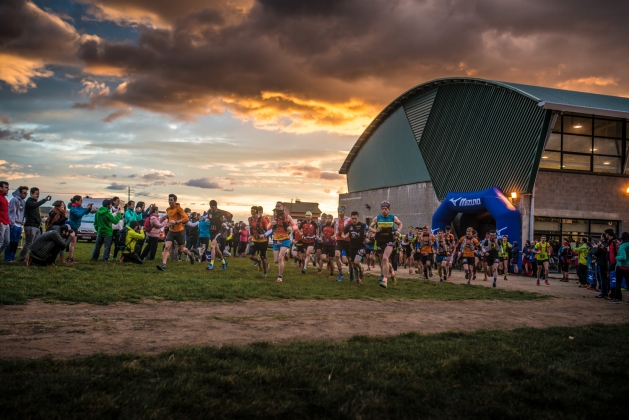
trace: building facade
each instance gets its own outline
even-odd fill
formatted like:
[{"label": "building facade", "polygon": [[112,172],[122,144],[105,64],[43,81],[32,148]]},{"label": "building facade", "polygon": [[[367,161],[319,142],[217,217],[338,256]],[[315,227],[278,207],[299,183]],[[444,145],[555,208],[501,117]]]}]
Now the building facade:
[{"label": "building facade", "polygon": [[[504,206],[519,212],[520,221],[519,232],[522,239],[539,238],[543,233],[555,241],[565,237],[576,240],[584,236],[598,236],[606,229],[629,230],[629,208],[628,137],[629,99],[471,78],[445,78],[419,85],[400,95],[378,115],[356,142],[339,172],[347,175],[348,193],[339,195],[339,203],[346,206],[348,211],[358,211],[363,221],[369,221],[379,213],[381,200],[390,201],[392,211],[406,226],[433,225],[433,217],[449,193],[467,194],[496,187]],[[481,207],[458,213],[450,223],[459,235],[470,225],[482,233],[496,228],[495,215]]]}]

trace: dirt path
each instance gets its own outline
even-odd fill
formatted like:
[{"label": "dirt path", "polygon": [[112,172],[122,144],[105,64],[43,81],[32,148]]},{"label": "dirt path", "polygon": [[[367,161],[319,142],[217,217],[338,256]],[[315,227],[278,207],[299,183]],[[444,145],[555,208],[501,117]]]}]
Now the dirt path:
[{"label": "dirt path", "polygon": [[[557,298],[542,301],[516,302],[490,301],[361,301],[357,300],[337,301],[248,301],[240,303],[147,302],[140,304],[119,303],[106,306],[50,304],[35,301],[22,305],[0,307],[0,358],[66,357],[81,357],[98,352],[113,353],[156,353],[185,345],[241,345],[257,341],[286,342],[298,340],[345,339],[357,334],[383,336],[415,331],[425,334],[449,331],[471,331],[479,329],[499,329],[506,330],[522,327],[569,326],[590,323],[625,323],[629,314],[629,304],[612,305],[594,298],[594,293],[578,289],[574,281],[566,284],[551,279],[551,286],[535,287],[534,280],[515,277],[507,281],[499,280],[500,288],[534,291],[550,294]],[[466,282],[458,271],[450,281],[457,283]],[[490,287],[492,282],[475,281],[474,283]],[[367,281],[376,281],[372,276]]]}]

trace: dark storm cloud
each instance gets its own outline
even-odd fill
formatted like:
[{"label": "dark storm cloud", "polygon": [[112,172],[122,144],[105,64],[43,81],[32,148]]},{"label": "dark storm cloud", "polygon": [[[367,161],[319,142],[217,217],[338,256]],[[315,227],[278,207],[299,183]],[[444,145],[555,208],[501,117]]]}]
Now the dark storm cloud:
[{"label": "dark storm cloud", "polygon": [[192,179],[184,183],[184,185],[189,186],[207,189],[217,189],[221,187],[217,183],[212,181],[208,178],[200,178],[198,179]]},{"label": "dark storm cloud", "polygon": [[119,191],[126,190],[127,188],[127,186],[115,183],[113,183],[113,184],[106,187],[106,189],[110,190]]},{"label": "dark storm cloud", "polygon": [[[298,112],[301,118],[332,126],[347,123],[348,116],[303,101],[345,102],[356,96],[380,107],[405,88],[429,79],[452,75],[465,75],[612,93],[629,93],[629,83],[624,75],[629,62],[625,41],[629,32],[625,20],[629,12],[629,2],[608,2],[604,7],[592,0],[579,0],[568,3],[559,0],[509,1],[490,0],[378,1],[365,2],[360,0],[320,1],[258,0],[239,20],[229,19],[230,12],[216,7],[202,8],[201,3],[185,2],[191,12],[172,19],[168,28],[141,27],[137,45],[94,39],[82,43],[78,55],[88,68],[107,69],[124,76],[126,83],[107,95],[93,96],[91,103],[77,106],[136,106],[185,118],[223,108],[216,100],[227,100],[234,112],[263,119],[261,108],[277,114]],[[146,1],[123,2],[148,11],[167,6],[149,6]],[[124,14],[121,2],[94,2]],[[284,96],[265,97],[261,92],[282,92]]]},{"label": "dark storm cloud", "polygon": [[24,140],[25,141],[40,142],[43,140],[39,140],[33,137],[33,132],[28,132],[22,129],[13,130],[9,129],[0,129],[0,141],[20,141]]}]

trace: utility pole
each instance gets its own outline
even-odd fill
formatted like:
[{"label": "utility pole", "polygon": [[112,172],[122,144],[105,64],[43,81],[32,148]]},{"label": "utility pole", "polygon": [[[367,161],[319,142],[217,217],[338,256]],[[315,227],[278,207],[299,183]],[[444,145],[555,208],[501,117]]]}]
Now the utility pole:
[{"label": "utility pole", "polygon": [[130,186],[128,186],[128,198],[127,202],[131,201],[130,200]]}]

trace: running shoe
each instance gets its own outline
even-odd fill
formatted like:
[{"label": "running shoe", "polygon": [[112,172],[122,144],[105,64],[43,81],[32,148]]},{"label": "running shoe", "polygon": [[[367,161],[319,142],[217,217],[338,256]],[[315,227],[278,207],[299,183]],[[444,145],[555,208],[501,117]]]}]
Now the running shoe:
[{"label": "running shoe", "polygon": [[68,263],[75,263],[77,262],[73,259],[75,258],[69,258],[65,261]]},{"label": "running shoe", "polygon": [[276,283],[281,283],[283,281],[282,278],[283,277],[279,277],[276,279]]},{"label": "running shoe", "polygon": [[157,265],[156,268],[161,271],[165,271],[166,267],[166,265],[164,264],[160,265]]},{"label": "running shoe", "polygon": [[441,276],[439,282],[443,282],[444,280],[443,276],[442,278]]},{"label": "running shoe", "polygon": [[342,281],[344,277],[343,274],[339,274],[336,278],[336,281]]},{"label": "running shoe", "polygon": [[351,270],[350,270],[349,274],[349,278],[350,282],[354,281],[354,269],[353,269]]},{"label": "running shoe", "polygon": [[322,270],[318,269],[317,272],[318,275],[321,275],[322,274]]},{"label": "running shoe", "polygon": [[260,261],[254,261],[253,265],[251,266],[256,267],[260,267],[261,263]]},{"label": "running shoe", "polygon": [[494,289],[496,286],[496,279],[494,279],[493,284]]},{"label": "running shoe", "polygon": [[505,275],[503,280],[508,281],[507,275],[506,277]]},{"label": "running shoe", "polygon": [[476,280],[476,275],[474,274],[472,278],[472,280]]},{"label": "running shoe", "polygon": [[264,272],[263,275],[265,277],[267,277],[267,272]]},{"label": "running shoe", "polygon": [[549,285],[549,281],[547,280],[545,280],[545,284],[548,285]]},{"label": "running shoe", "polygon": [[538,278],[537,281],[536,285],[539,286],[540,286],[540,281]]},{"label": "running shoe", "polygon": [[469,272],[466,272],[465,275],[465,279],[468,280],[469,278]]},{"label": "running shoe", "polygon": [[193,255],[190,255],[188,258],[191,265],[193,265],[195,261],[195,259]]},{"label": "running shoe", "polygon": [[433,275],[432,269],[430,269],[429,272],[429,277],[432,277]]},{"label": "running shoe", "polygon": [[608,302],[614,304],[618,304],[621,302],[617,299],[613,299]]},{"label": "running shoe", "polygon": [[227,260],[225,260],[225,263],[221,264],[221,266],[222,270],[226,270],[227,266]]},{"label": "running shoe", "polygon": [[387,280],[386,278],[382,278],[379,283],[380,287],[385,288],[387,288]]},{"label": "running shoe", "polygon": [[306,274],[306,268],[305,267],[301,269],[301,274]]},{"label": "running shoe", "polygon": [[214,268],[213,264],[209,264],[206,268],[206,270],[214,270]]}]

